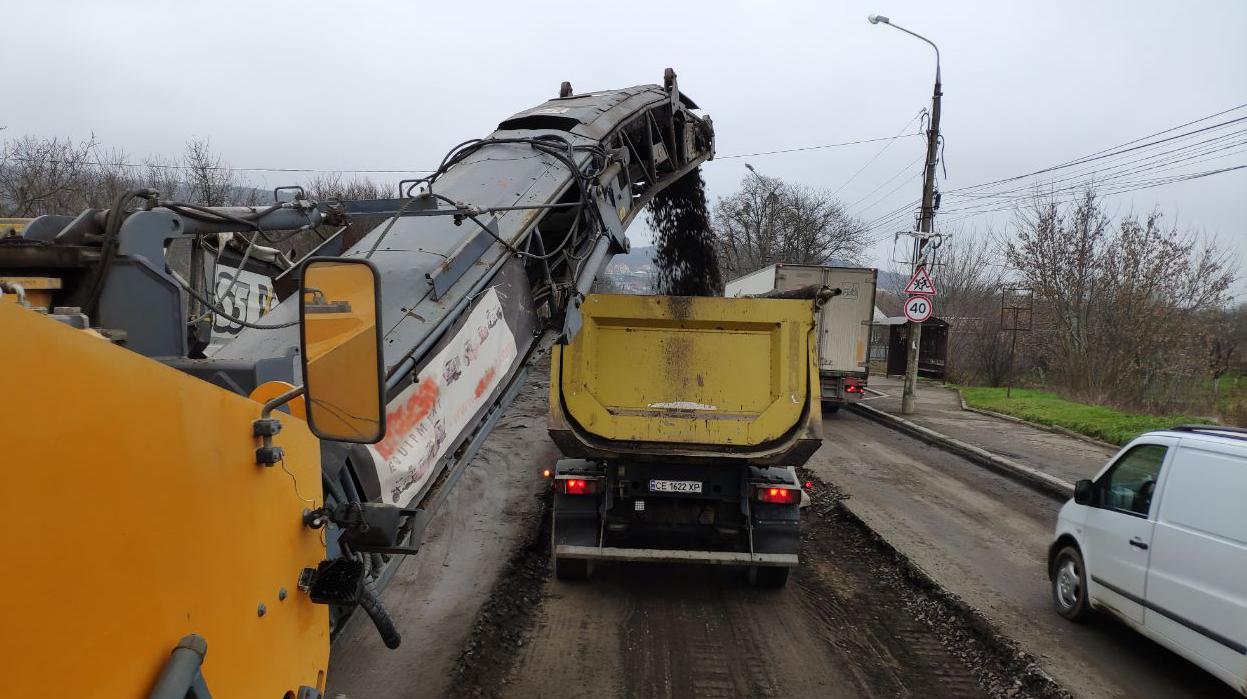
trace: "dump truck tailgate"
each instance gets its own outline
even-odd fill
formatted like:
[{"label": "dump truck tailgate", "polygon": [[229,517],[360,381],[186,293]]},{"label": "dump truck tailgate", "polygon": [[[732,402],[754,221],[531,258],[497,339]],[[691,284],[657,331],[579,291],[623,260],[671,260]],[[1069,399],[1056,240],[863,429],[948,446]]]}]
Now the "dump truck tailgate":
[{"label": "dump truck tailgate", "polygon": [[662,453],[698,450],[752,457],[774,453],[816,426],[818,409],[817,392],[816,350],[812,345],[814,310],[812,300],[741,299],[614,295],[592,295],[583,304],[584,327],[573,343],[556,349],[551,394],[551,430],[566,452],[566,430],[574,433],[582,443],[628,452]]}]

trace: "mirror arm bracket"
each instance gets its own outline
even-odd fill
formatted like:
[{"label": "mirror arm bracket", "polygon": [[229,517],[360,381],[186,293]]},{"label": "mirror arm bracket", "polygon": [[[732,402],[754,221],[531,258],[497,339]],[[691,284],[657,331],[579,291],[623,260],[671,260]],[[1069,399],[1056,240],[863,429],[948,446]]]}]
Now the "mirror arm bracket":
[{"label": "mirror arm bracket", "polygon": [[272,438],[281,431],[281,422],[271,416],[273,411],[305,393],[305,386],[297,386],[271,399],[264,404],[259,418],[253,422],[253,436],[262,438],[262,444],[256,451],[256,463],[270,468],[284,459],[284,449],[272,445]]}]

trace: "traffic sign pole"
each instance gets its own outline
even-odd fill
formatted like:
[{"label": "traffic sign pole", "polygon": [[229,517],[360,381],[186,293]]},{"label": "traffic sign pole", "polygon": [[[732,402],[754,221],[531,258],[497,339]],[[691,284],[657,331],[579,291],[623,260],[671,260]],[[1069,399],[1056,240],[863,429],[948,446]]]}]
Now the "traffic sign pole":
[{"label": "traffic sign pole", "polygon": [[[924,261],[924,256],[927,240],[932,231],[935,211],[935,168],[938,161],[938,151],[941,109],[942,88],[940,78],[937,48],[937,61],[936,76],[932,99],[931,119],[927,134],[927,150],[923,186],[923,192],[919,222],[920,237],[915,239],[915,253],[913,259],[916,265],[921,265]],[[901,403],[901,413],[905,415],[914,413],[922,323],[910,323],[909,343],[907,355],[907,363]]]}]

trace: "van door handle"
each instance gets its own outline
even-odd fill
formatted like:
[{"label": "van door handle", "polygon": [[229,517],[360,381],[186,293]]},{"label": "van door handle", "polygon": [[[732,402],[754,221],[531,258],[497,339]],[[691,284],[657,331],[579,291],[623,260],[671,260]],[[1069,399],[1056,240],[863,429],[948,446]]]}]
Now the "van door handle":
[{"label": "van door handle", "polygon": [[1134,538],[1129,541],[1130,545],[1137,548],[1141,550],[1147,550],[1149,547],[1149,545],[1138,538]]}]

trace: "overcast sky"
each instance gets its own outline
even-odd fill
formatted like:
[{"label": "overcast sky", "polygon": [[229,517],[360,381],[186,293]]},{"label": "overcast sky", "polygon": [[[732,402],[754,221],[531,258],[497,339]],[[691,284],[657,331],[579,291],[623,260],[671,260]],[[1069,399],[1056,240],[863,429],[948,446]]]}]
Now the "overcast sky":
[{"label": "overcast sky", "polygon": [[[666,66],[677,69],[681,87],[714,118],[721,156],[894,136],[929,102],[934,60],[929,46],[890,27],[869,25],[865,16],[875,11],[934,40],[942,48],[947,190],[1026,173],[1247,103],[1247,3],[1240,0],[949,2],[898,0],[798,2],[342,2],[5,2],[5,56],[0,62],[2,136],[95,137],[105,146],[125,148],[136,161],[149,154],[178,155],[189,135],[206,136],[234,167],[353,169],[428,168],[459,140],[486,135],[505,117],[555,96],[561,80],[569,80],[578,92],[659,81]],[[849,181],[887,142],[772,155],[719,159],[703,168],[712,198],[733,192],[751,162],[761,173],[837,192],[854,214],[869,222],[919,196],[922,138],[897,139],[864,170]],[[1247,169],[1113,197],[1114,210],[1143,212],[1158,206],[1179,224],[1213,233],[1238,252],[1240,272],[1247,264]],[[1145,176],[1180,174],[1247,163],[1243,148],[1218,151],[1219,159],[1156,170]],[[1005,224],[1008,212],[948,221],[948,230]],[[892,239],[887,235],[868,255],[877,266],[888,267]],[[255,173],[257,186],[285,184],[299,176]],[[1246,108],[1201,125],[1246,116]],[[647,243],[648,232],[633,230],[634,243]]]}]

